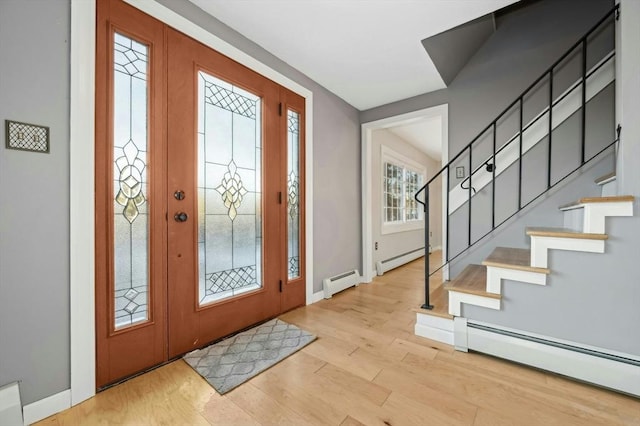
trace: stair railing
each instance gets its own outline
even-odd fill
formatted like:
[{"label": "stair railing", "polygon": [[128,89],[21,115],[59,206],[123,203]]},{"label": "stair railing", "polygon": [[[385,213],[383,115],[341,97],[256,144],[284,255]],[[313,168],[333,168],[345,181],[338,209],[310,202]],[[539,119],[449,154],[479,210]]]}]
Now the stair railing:
[{"label": "stair railing", "polygon": [[[523,92],[422,187],[414,195],[415,200],[423,206],[425,224],[424,229],[425,247],[430,247],[429,206],[429,186],[442,175],[446,176],[446,189],[442,195],[446,200],[445,211],[448,219],[445,221],[446,247],[442,264],[434,270],[430,272],[428,250],[425,250],[425,302],[421,307],[425,309],[434,309],[430,303],[429,280],[430,276],[439,271],[533,202],[592,160],[619,142],[621,128],[618,124],[616,138],[595,154],[586,159],[586,105],[587,79],[615,57],[615,52],[608,54],[591,70],[587,71],[587,46],[590,36],[597,31],[613,16],[619,20],[619,3],[601,19],[581,38]],[[553,108],[578,88],[581,88],[581,104],[579,108],[581,115],[581,136],[580,165],[553,183],[551,178],[553,118]],[[523,133],[548,113],[548,141],[546,189],[525,204],[522,201],[522,179]],[[468,193],[466,197],[468,221],[466,248],[464,248],[454,256],[450,255],[450,182],[451,167],[467,152],[469,174],[459,186]],[[518,167],[518,207],[513,213],[499,223],[496,223],[496,156],[513,143],[518,145]],[[472,242],[472,197],[477,192],[473,185],[473,175],[483,168],[492,175],[490,179],[492,189],[491,210],[491,229]],[[581,76],[577,82],[569,87],[558,99],[554,99],[553,90],[554,71],[575,51],[581,52]],[[545,79],[549,80],[548,97],[548,106],[529,123],[524,125],[523,107],[525,98]],[[516,105],[519,111],[518,124],[518,133],[497,150],[497,130],[498,122],[505,117]],[[489,159],[474,169],[473,164],[473,148],[488,131],[492,131],[492,153]],[[419,197],[424,192],[424,202]]]}]

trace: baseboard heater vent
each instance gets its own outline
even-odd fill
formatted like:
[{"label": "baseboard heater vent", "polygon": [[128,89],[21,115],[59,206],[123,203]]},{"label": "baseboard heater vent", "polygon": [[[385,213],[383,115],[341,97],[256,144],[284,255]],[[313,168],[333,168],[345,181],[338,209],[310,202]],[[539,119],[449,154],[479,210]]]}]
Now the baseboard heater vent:
[{"label": "baseboard heater vent", "polygon": [[619,354],[609,353],[595,349],[547,339],[476,323],[469,321],[467,325],[467,340],[466,345],[469,349],[539,368],[636,396],[640,396],[640,359],[636,359]]},{"label": "baseboard heater vent", "polygon": [[18,381],[4,386],[0,386],[0,425],[6,426],[23,425],[22,409]]},{"label": "baseboard heater vent", "polygon": [[358,270],[353,270],[336,276],[324,279],[323,284],[324,298],[327,299],[331,298],[333,294],[335,294],[350,287],[359,285],[361,281],[361,278]]},{"label": "baseboard heater vent", "polygon": [[425,252],[424,248],[419,248],[385,260],[376,262],[376,272],[378,276],[384,275],[384,272],[391,270],[423,256],[424,256]]}]

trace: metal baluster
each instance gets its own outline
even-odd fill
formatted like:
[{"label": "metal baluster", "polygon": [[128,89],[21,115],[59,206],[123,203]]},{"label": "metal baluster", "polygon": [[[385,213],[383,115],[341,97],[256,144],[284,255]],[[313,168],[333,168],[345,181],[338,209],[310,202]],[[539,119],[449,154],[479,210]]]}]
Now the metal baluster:
[{"label": "metal baluster", "polygon": [[519,107],[520,111],[519,118],[519,156],[518,179],[518,210],[520,210],[522,206],[522,167],[523,145],[523,95],[519,99]]},{"label": "metal baluster", "polygon": [[585,37],[582,42],[582,112],[582,130],[581,153],[581,164],[584,164],[585,160],[586,142],[586,84],[587,62],[587,38]]},{"label": "metal baluster", "polygon": [[551,188],[551,178],[552,156],[552,141],[553,121],[552,123],[553,115],[552,111],[553,109],[553,67],[549,72],[549,112],[548,135],[548,161],[547,186],[547,190]]}]

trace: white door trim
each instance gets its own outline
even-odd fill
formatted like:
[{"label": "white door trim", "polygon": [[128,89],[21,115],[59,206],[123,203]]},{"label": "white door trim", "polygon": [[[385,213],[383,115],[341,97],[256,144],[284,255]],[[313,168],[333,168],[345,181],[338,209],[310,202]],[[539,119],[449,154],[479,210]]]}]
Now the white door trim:
[{"label": "white door trim", "polygon": [[[362,124],[361,130],[362,194],[362,213],[363,217],[362,232],[362,247],[363,281],[368,283],[372,281],[374,273],[373,254],[372,221],[372,163],[372,132],[376,130],[406,124],[419,118],[440,116],[442,125],[442,158],[441,163],[444,167],[448,162],[448,103],[436,106]],[[443,206],[442,219],[444,232],[447,218],[446,211],[446,204],[442,202]],[[443,232],[442,238],[443,256],[447,246],[446,241],[446,233]],[[443,268],[443,279],[448,280],[448,268]],[[447,189],[447,181],[443,178],[443,195]]]},{"label": "white door trim", "polygon": [[[95,306],[94,205],[94,152],[95,74],[96,0],[71,0],[71,69],[70,168],[70,331],[71,405],[75,405],[95,395]],[[154,0],[124,0],[129,4],[304,97],[305,101],[306,183],[306,304],[313,302],[313,92],[266,65]]]}]

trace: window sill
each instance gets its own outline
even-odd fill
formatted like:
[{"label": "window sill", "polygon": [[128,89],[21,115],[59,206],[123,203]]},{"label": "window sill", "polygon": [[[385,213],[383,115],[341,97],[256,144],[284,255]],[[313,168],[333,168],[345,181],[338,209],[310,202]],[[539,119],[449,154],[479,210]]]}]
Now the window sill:
[{"label": "window sill", "polygon": [[382,224],[381,229],[381,235],[386,235],[390,234],[406,232],[424,229],[424,220],[418,220],[410,222],[393,224],[391,223],[386,223]]}]

